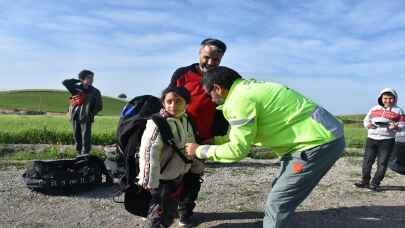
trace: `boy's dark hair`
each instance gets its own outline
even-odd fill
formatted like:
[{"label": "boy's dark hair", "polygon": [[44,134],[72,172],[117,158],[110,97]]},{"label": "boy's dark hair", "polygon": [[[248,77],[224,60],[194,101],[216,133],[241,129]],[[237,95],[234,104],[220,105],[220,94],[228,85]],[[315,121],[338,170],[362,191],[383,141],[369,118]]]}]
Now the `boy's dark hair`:
[{"label": "boy's dark hair", "polygon": [[162,91],[161,97],[160,99],[163,104],[165,97],[168,93],[173,92],[180,96],[181,97],[186,101],[186,104],[189,104],[191,97],[189,91],[185,88],[184,87],[168,86],[167,88]]},{"label": "boy's dark hair", "polygon": [[226,50],[226,46],[225,43],[220,40],[211,38],[206,38],[208,39],[204,39],[201,43],[201,46],[210,45],[214,46],[218,48],[218,52],[222,53],[223,54],[224,54]]},{"label": "boy's dark hair", "polygon": [[78,76],[80,80],[84,80],[86,77],[90,76],[94,76],[94,73],[92,71],[88,70],[82,70],[78,75]]},{"label": "boy's dark hair", "polygon": [[204,73],[202,84],[204,86],[210,91],[213,89],[214,84],[216,84],[223,87],[228,90],[230,89],[234,81],[243,78],[237,72],[230,68],[222,66],[219,66],[214,69]]},{"label": "boy's dark hair", "polygon": [[386,96],[390,96],[395,98],[395,95],[391,92],[388,91],[383,93],[382,92],[381,97],[385,95]]}]

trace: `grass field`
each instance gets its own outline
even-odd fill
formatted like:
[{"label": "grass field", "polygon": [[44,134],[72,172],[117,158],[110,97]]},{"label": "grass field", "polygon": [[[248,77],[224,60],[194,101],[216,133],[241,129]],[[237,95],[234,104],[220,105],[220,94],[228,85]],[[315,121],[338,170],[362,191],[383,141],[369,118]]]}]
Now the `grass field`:
[{"label": "grass field", "polygon": [[[0,92],[0,109],[21,110],[49,112],[63,113],[68,111],[68,99],[70,95],[68,92],[55,90],[17,90],[11,91]],[[104,107],[100,115],[110,116],[115,115],[119,115],[122,108],[126,102],[121,100],[109,97],[103,97],[103,105]]]},{"label": "grass field", "polygon": [[367,131],[363,126],[363,120],[365,116],[366,115],[343,115],[338,117],[344,124],[345,130],[344,128],[346,143],[348,147],[357,148],[362,148],[365,142],[367,135]]},{"label": "grass field", "polygon": [[[72,129],[69,121],[66,116],[32,116],[10,115],[0,115],[0,143],[9,144],[36,144],[40,143],[47,144],[73,144]],[[115,133],[118,122],[118,116],[97,116],[92,129],[92,136],[93,144],[101,145],[104,144],[111,144],[115,143]]]},{"label": "grass field", "polygon": [[362,127],[362,123],[365,116],[364,114],[360,114],[356,115],[342,115],[338,116],[339,119],[343,121],[343,123],[348,124],[361,125]]},{"label": "grass field", "polygon": [[[47,144],[73,144],[72,130],[69,122],[66,116],[31,116],[9,115],[0,115],[0,143],[7,144],[19,144],[23,143],[32,144],[42,143]],[[66,113],[68,106],[67,100],[70,95],[68,92],[55,90],[18,90],[10,91],[0,92],[0,109],[52,112],[61,113]],[[103,97],[104,109],[96,119],[93,128],[93,144],[101,145],[104,144],[112,144],[116,142],[116,129],[118,121],[118,116],[122,108],[125,104],[125,101],[109,97]],[[362,148],[366,138],[366,131],[362,125],[362,121],[365,115],[343,115],[338,117],[345,125],[345,134],[348,147],[353,147]]]},{"label": "grass field", "polygon": [[[71,125],[66,116],[32,116],[10,115],[0,115],[0,143],[8,144],[21,143],[34,144],[38,143],[51,144],[72,144],[73,142]],[[102,145],[111,144],[115,143],[116,129],[118,122],[118,116],[97,116],[93,128],[93,144]],[[356,115],[353,120],[348,116],[344,116],[346,142],[349,147],[362,148],[365,141],[367,132],[362,126]]]}]

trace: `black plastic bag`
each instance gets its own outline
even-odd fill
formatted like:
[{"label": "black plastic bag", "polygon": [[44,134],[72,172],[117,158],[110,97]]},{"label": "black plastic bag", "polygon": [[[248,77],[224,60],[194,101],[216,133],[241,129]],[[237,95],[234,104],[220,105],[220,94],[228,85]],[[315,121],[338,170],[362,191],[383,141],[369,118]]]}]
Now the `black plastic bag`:
[{"label": "black plastic bag", "polygon": [[151,199],[151,195],[150,191],[147,190],[136,184],[127,189],[124,195],[124,201],[125,209],[132,214],[143,217],[147,217],[149,208],[149,206]]}]

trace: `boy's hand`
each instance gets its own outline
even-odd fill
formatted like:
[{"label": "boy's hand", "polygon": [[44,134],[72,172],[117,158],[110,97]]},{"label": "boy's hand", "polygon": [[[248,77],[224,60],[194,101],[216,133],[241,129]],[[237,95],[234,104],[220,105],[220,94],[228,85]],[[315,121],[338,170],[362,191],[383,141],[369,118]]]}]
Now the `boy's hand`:
[{"label": "boy's hand", "polygon": [[146,190],[150,190],[150,189],[147,184],[142,184],[141,187]]},{"label": "boy's hand", "polygon": [[199,145],[200,144],[192,143],[186,143],[185,146],[185,150],[187,154],[191,159],[195,159],[196,157],[196,151]]},{"label": "boy's hand", "polygon": [[151,188],[147,186],[149,185],[146,184],[144,184],[141,186],[144,190],[149,191],[156,191],[159,189],[157,188]]},{"label": "boy's hand", "polygon": [[398,130],[399,129],[398,124],[399,123],[393,123],[389,125],[388,129],[391,130]]},{"label": "boy's hand", "polygon": [[368,130],[369,129],[373,129],[377,128],[374,124],[370,123],[367,125]]}]

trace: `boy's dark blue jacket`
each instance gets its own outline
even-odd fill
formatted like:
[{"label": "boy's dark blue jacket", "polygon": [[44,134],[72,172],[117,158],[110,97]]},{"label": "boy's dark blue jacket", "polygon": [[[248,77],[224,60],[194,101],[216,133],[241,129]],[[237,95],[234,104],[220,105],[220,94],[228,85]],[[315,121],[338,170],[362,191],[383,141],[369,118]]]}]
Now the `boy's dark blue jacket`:
[{"label": "boy's dark blue jacket", "polygon": [[93,122],[96,114],[102,110],[103,106],[101,95],[100,91],[96,88],[92,86],[88,87],[89,88],[84,88],[80,80],[76,79],[65,79],[62,83],[68,90],[72,95],[76,95],[80,93],[84,93],[86,98],[83,104],[79,105],[69,105],[69,116],[71,121],[75,118],[81,122],[86,122],[88,121]]}]

